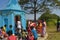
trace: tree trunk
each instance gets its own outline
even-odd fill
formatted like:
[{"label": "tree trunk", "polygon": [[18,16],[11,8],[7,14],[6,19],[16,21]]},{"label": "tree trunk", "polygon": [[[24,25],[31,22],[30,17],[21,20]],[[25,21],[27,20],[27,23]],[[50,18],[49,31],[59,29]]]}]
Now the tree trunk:
[{"label": "tree trunk", "polygon": [[34,12],[34,20],[36,23],[36,9]]},{"label": "tree trunk", "polygon": [[36,23],[36,1],[38,0],[34,0],[34,20]]}]

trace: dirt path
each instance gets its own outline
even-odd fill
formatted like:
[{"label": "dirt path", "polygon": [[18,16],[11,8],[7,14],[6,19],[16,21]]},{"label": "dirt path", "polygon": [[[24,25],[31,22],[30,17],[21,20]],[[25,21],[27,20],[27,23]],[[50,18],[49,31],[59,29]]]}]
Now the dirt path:
[{"label": "dirt path", "polygon": [[46,40],[48,36],[47,32],[45,36],[46,37],[38,37],[38,40]]}]

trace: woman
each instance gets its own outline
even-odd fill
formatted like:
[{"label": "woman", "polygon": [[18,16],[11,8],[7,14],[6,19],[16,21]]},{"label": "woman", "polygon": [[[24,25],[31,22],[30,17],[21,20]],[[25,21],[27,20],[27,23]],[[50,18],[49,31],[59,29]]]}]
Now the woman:
[{"label": "woman", "polygon": [[42,20],[39,20],[37,30],[37,32],[41,34],[42,32]]},{"label": "woman", "polygon": [[46,24],[45,20],[42,20],[42,25],[43,23],[42,30],[42,35],[41,35],[43,38],[46,33]]}]

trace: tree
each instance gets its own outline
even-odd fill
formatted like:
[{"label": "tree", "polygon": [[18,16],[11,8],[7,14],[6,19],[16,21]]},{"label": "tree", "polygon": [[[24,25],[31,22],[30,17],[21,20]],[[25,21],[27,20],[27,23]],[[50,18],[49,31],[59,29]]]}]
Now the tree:
[{"label": "tree", "polygon": [[30,1],[28,0],[19,0],[19,4],[23,5],[27,3],[28,2]]},{"label": "tree", "polygon": [[60,1],[58,0],[53,0],[54,2],[55,4],[56,2],[56,6],[60,6]]},{"label": "tree", "polygon": [[58,19],[58,17],[60,17],[55,14],[51,14],[50,11],[46,11],[46,12],[42,14],[39,18],[39,20],[42,19],[48,20],[53,19]]},{"label": "tree", "polygon": [[[54,0],[27,0],[29,1],[25,0],[20,0],[19,2],[20,4],[23,8],[27,13],[34,13],[34,19],[36,22],[36,13],[45,12],[50,9],[49,8],[48,6],[53,6],[51,7],[58,5],[56,4],[60,1]],[[21,5],[21,4],[22,4],[23,5]]]}]

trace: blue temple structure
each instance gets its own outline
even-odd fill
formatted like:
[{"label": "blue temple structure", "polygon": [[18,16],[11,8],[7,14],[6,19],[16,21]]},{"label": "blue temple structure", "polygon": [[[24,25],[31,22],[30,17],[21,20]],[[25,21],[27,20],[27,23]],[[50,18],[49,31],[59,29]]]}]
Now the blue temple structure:
[{"label": "blue temple structure", "polygon": [[20,20],[22,24],[22,28],[25,30],[26,30],[26,24],[25,13],[21,8],[21,7],[18,2],[18,0],[7,0],[3,1],[5,0],[0,0],[0,27],[3,27],[4,25],[8,26],[6,28],[6,31],[9,31],[10,27],[9,26],[12,25],[12,30],[14,34],[15,28],[16,21]]}]

